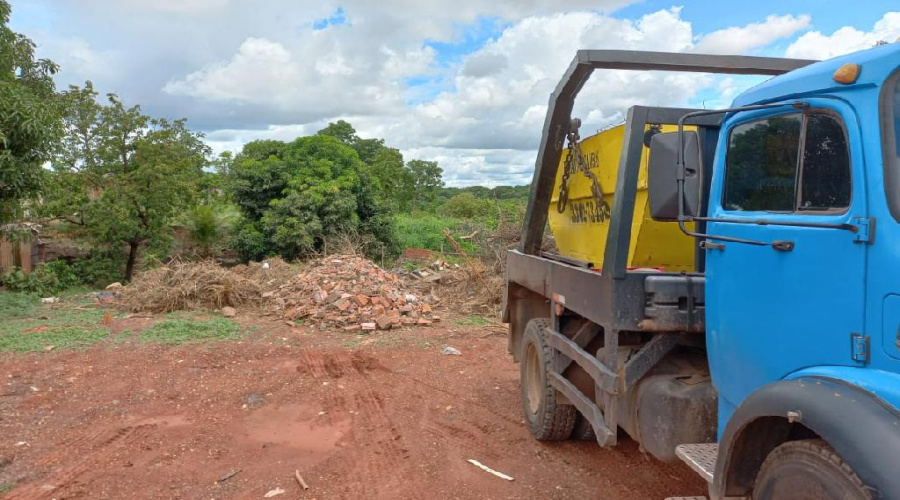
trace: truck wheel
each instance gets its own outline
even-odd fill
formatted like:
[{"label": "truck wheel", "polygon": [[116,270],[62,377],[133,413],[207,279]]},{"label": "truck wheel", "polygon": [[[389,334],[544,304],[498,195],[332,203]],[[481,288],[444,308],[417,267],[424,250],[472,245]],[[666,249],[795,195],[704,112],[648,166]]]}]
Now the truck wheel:
[{"label": "truck wheel", "polygon": [[532,319],[526,326],[522,341],[521,373],[520,380],[524,414],[534,437],[538,440],[547,441],[564,440],[570,438],[578,411],[574,406],[557,404],[556,399],[556,391],[550,384],[548,377],[551,360],[551,350],[544,337],[544,330],[549,327],[549,321],[545,319]]},{"label": "truck wheel", "polygon": [[583,416],[579,413],[576,418],[576,421],[571,435],[571,439],[585,441],[596,441],[596,435],[590,422]]},{"label": "truck wheel", "polygon": [[752,497],[755,500],[777,500],[782,499],[803,500],[837,499],[846,500],[869,500],[872,496],[855,473],[836,453],[830,446],[820,439],[810,439],[787,442],[774,449],[767,457],[758,474]]}]

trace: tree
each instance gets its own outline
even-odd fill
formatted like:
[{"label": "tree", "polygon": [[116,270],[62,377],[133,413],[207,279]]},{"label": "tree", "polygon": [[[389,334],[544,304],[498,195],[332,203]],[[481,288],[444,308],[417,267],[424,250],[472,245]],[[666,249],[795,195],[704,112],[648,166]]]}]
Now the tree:
[{"label": "tree", "polygon": [[383,139],[363,139],[359,137],[351,124],[343,120],[339,120],[337,123],[329,123],[329,125],[316,133],[319,135],[326,135],[334,137],[344,144],[353,148],[364,163],[371,165],[379,151],[385,147]]},{"label": "tree", "polygon": [[412,160],[407,163],[410,182],[410,188],[412,192],[412,205],[413,209],[432,209],[440,189],[443,185],[442,175],[443,171],[438,165],[436,161]]},{"label": "tree", "polygon": [[34,58],[34,43],[26,37],[11,30],[8,26],[11,8],[7,0],[0,0],[0,225],[14,219],[21,211],[21,202],[38,193],[41,186],[42,166],[49,157],[51,148],[61,132],[61,119],[60,108],[52,76],[59,69],[51,60]]},{"label": "tree", "polygon": [[412,196],[410,188],[411,180],[409,171],[405,168],[402,154],[397,149],[384,147],[377,152],[371,164],[372,173],[379,183],[384,199],[400,210],[409,211]]},{"label": "tree", "polygon": [[232,196],[244,215],[235,239],[235,248],[247,259],[259,259],[272,254],[278,254],[289,259],[304,256],[325,249],[328,239],[349,234],[361,234],[372,238],[385,247],[393,246],[392,225],[388,216],[390,211],[382,202],[377,180],[352,147],[339,140],[340,129],[335,134],[325,133],[299,138],[288,144],[271,141],[249,143],[235,159],[231,176]]},{"label": "tree", "polygon": [[113,249],[126,247],[128,251],[123,278],[130,282],[142,248],[165,249],[171,238],[170,221],[190,204],[195,195],[209,152],[200,135],[189,131],[184,120],[171,121],[151,118],[142,113],[139,106],[128,107],[114,94],[108,94],[106,105],[96,102],[97,95],[89,81],[84,88],[72,87],[66,92],[65,137],[53,158],[49,187],[42,209],[45,215],[74,224],[92,244]]}]

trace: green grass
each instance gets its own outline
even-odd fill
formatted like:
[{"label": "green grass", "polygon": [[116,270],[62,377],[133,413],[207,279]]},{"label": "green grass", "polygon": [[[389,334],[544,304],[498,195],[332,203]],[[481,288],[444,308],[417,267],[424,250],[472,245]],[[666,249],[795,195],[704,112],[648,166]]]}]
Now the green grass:
[{"label": "green grass", "polygon": [[[402,248],[423,248],[440,252],[442,248],[449,253],[454,251],[452,247],[443,234],[443,229],[449,229],[452,234],[458,234],[465,231],[463,227],[466,221],[449,217],[444,217],[431,214],[420,213],[415,215],[401,214],[396,216],[396,223],[398,240]],[[463,250],[471,254],[478,253],[478,248],[469,241],[460,241]]]},{"label": "green grass", "polygon": [[488,320],[480,316],[467,316],[469,317],[462,318],[455,320],[455,324],[461,326],[485,326],[489,324]]},{"label": "green grass", "polygon": [[15,483],[0,483],[0,495],[3,495],[11,491],[16,487]]},{"label": "green grass", "polygon": [[180,344],[213,341],[235,340],[242,337],[240,326],[232,320],[220,317],[212,317],[204,319],[187,319],[184,314],[174,314],[144,330],[139,336],[139,340],[143,342],[153,342],[171,344]]},{"label": "green grass", "polygon": [[8,292],[4,291],[0,293],[0,320],[4,320],[14,318],[27,317],[33,315],[40,303],[38,296],[28,294]]},{"label": "green grass", "polygon": [[58,304],[50,305],[40,304],[37,298],[18,294],[1,293],[0,298],[0,309],[5,320],[0,323],[0,351],[27,352],[44,350],[52,346],[53,349],[72,349],[83,348],[106,339],[109,333],[108,329],[101,323],[106,310],[88,306],[78,307],[68,303],[62,307]]},{"label": "green grass", "polygon": [[87,347],[108,338],[108,331],[100,328],[74,326],[44,331],[0,334],[0,351],[28,352],[45,350],[51,346],[55,349],[73,349]]}]

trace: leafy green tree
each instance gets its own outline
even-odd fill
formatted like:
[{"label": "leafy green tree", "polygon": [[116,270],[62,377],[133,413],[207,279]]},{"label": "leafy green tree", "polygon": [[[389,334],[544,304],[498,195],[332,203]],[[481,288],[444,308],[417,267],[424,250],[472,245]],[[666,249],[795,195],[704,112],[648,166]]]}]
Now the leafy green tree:
[{"label": "leafy green tree", "polygon": [[172,233],[169,222],[193,202],[209,152],[200,135],[189,131],[184,120],[153,119],[143,114],[138,106],[127,107],[115,94],[108,94],[106,104],[97,103],[97,93],[88,81],[84,88],[72,87],[65,94],[67,109],[65,120],[66,135],[54,157],[42,208],[44,216],[67,221],[82,229],[80,233],[96,246],[128,249],[123,279],[130,282],[142,248],[161,250],[168,246]]},{"label": "leafy green tree", "polygon": [[412,205],[413,209],[426,210],[433,210],[438,195],[443,184],[442,175],[443,171],[438,165],[436,161],[412,160],[407,163],[407,167],[409,174],[410,189],[412,193]]},{"label": "leafy green tree", "polygon": [[0,224],[8,222],[21,213],[22,201],[37,194],[41,188],[42,166],[49,157],[51,149],[61,132],[61,118],[60,107],[52,77],[58,69],[54,63],[46,59],[34,59],[34,42],[23,35],[14,32],[8,26],[11,8],[7,0],[0,0]]},{"label": "leafy green tree", "polygon": [[412,198],[410,172],[405,168],[402,154],[397,149],[384,147],[380,149],[376,154],[371,164],[372,173],[379,183],[384,199],[400,210],[405,211],[409,210]]},{"label": "leafy green tree", "polygon": [[235,159],[229,184],[233,187],[232,197],[242,211],[244,220],[239,224],[234,247],[247,259],[257,259],[273,253],[289,259],[307,255],[326,248],[328,239],[348,234],[363,234],[373,238],[385,248],[393,245],[392,224],[389,217],[390,211],[382,202],[378,181],[353,148],[340,140],[338,130],[334,133],[321,133],[314,136],[299,138],[288,144],[271,141],[249,143]]},{"label": "leafy green tree", "polygon": [[383,139],[363,139],[359,137],[351,124],[343,120],[330,124],[318,132],[319,135],[326,135],[334,137],[343,143],[353,148],[364,163],[371,165],[379,151],[385,147]]},{"label": "leafy green tree", "polygon": [[333,137],[337,139],[344,144],[352,147],[352,146],[359,138],[354,127],[350,123],[340,119],[338,122],[332,122],[327,126],[316,133],[319,135],[325,135]]}]

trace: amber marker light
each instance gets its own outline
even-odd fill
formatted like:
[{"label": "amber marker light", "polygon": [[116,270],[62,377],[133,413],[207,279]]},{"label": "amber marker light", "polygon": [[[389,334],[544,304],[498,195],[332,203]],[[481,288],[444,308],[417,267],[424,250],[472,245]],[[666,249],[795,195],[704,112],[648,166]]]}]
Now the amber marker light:
[{"label": "amber marker light", "polygon": [[861,65],[854,63],[846,63],[836,70],[833,75],[833,80],[838,83],[843,84],[852,84],[856,82],[859,76],[861,69]]}]

